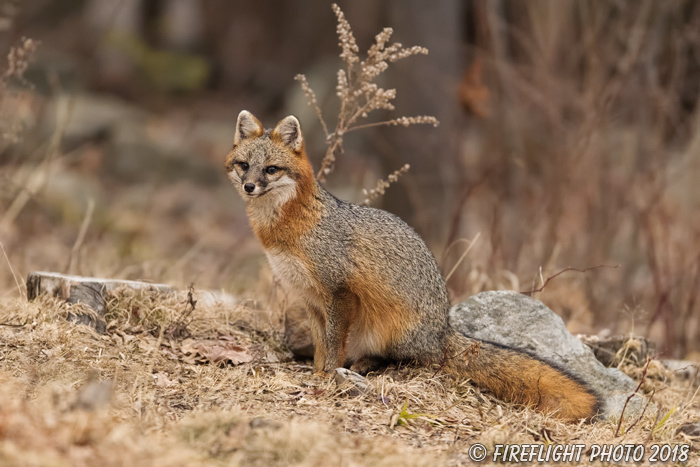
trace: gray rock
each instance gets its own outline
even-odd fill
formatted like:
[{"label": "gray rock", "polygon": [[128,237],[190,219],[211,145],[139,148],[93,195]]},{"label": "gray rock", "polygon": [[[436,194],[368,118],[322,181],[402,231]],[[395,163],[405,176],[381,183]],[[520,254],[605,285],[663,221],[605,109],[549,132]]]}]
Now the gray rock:
[{"label": "gray rock", "polygon": [[689,422],[682,425],[676,430],[676,434],[682,433],[690,437],[696,437],[700,438],[700,420],[695,422]]},{"label": "gray rock", "polygon": [[[601,397],[603,402],[601,416],[606,419],[617,420],[622,413],[626,400],[636,389],[637,383],[616,368],[607,368],[596,359],[591,349],[567,331],[562,319],[539,301],[514,291],[488,291],[472,296],[463,303],[454,306],[450,312],[451,327],[468,336],[528,351],[565,369],[585,382]],[[624,419],[638,417],[646,403],[646,398],[636,394],[629,402],[624,412]],[[654,408],[651,404],[648,409],[653,412]]]}]

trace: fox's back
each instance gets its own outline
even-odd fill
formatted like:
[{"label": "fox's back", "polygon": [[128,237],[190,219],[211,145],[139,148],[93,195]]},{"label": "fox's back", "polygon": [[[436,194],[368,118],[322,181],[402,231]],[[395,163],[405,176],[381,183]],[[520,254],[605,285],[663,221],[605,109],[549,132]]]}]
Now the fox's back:
[{"label": "fox's back", "polygon": [[[386,211],[366,206],[360,206],[337,199],[323,188],[320,195],[323,212],[316,227],[301,239],[301,244],[318,272],[325,271],[320,276],[327,287],[333,287],[355,275],[371,276],[400,293],[413,307],[421,308],[428,298],[443,312],[450,305],[444,281],[434,257],[424,242],[414,230],[398,217]],[[427,293],[431,297],[421,296]]]}]

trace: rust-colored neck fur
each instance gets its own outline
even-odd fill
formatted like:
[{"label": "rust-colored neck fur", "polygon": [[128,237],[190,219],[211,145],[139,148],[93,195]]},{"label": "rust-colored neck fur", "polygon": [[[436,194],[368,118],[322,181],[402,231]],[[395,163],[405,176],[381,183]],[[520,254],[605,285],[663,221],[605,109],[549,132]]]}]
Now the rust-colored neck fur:
[{"label": "rust-colored neck fur", "polygon": [[312,167],[303,148],[294,157],[300,158],[294,172],[290,174],[297,184],[296,195],[278,209],[271,212],[263,219],[257,221],[253,220],[259,217],[252,212],[258,208],[250,203],[248,207],[248,212],[254,232],[260,240],[265,249],[278,248],[286,249],[294,247],[301,236],[314,227],[318,222],[322,214],[322,206],[318,198],[320,188],[315,179]]}]

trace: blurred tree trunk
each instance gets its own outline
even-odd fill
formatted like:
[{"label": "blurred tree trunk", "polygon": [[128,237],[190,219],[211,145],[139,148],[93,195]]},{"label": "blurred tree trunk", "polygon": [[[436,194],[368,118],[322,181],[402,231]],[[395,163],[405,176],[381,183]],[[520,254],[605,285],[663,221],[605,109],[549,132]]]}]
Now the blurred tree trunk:
[{"label": "blurred tree trunk", "polygon": [[119,47],[116,42],[117,38],[113,34],[119,34],[120,38],[138,36],[142,28],[142,0],[123,0],[119,2],[107,2],[103,0],[91,0],[85,4],[85,17],[93,35],[90,39],[101,45],[96,49],[97,73],[99,85],[107,88],[125,86],[131,77],[134,70],[133,60],[126,52],[123,47]]},{"label": "blurred tree trunk", "polygon": [[382,156],[385,175],[389,174],[408,162],[412,168],[402,181],[388,190],[384,200],[384,208],[397,214],[415,227],[429,243],[443,242],[449,225],[462,176],[459,163],[458,144],[459,121],[462,117],[456,95],[458,82],[463,68],[461,48],[462,28],[462,4],[457,0],[442,0],[431,2],[416,0],[393,0],[388,5],[388,23],[395,31],[394,39],[406,46],[419,45],[429,48],[429,55],[408,58],[393,64],[389,69],[389,87],[397,87],[396,111],[393,116],[434,115],[441,122],[437,129],[427,125],[382,129],[382,134],[389,138]]}]

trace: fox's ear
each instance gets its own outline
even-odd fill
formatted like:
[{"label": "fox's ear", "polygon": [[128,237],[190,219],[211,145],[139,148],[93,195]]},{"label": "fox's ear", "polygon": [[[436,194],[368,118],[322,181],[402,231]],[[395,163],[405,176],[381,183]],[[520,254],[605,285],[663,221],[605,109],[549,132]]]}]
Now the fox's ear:
[{"label": "fox's ear", "polygon": [[249,112],[245,110],[242,110],[239,115],[237,121],[234,138],[234,146],[238,145],[244,140],[253,137],[260,137],[264,132],[262,125],[258,119]]},{"label": "fox's ear", "polygon": [[301,150],[303,143],[303,139],[299,122],[295,116],[288,116],[281,120],[273,131],[273,135],[281,142],[297,153]]}]

